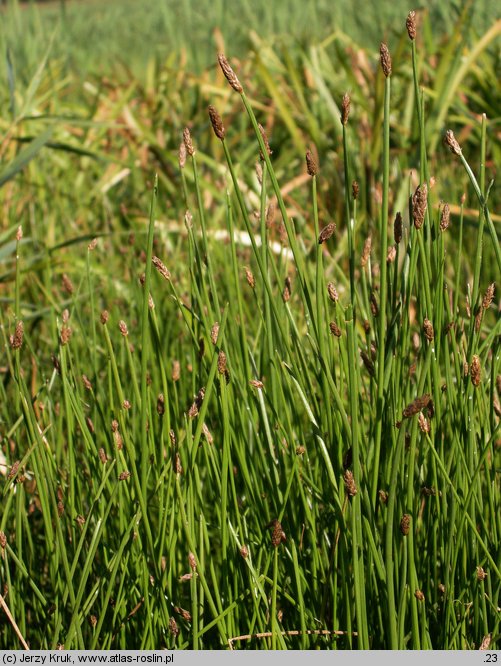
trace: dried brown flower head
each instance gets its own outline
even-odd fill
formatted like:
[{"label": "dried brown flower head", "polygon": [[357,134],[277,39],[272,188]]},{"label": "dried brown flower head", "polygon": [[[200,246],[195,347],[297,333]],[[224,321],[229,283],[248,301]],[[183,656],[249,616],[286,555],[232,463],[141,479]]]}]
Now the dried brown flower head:
[{"label": "dried brown flower head", "polygon": [[218,355],[218,360],[217,367],[219,374],[224,374],[226,373],[227,365],[227,358],[225,353],[222,349]]},{"label": "dried brown flower head", "polygon": [[19,242],[22,240],[23,236],[23,229],[21,225],[17,227],[16,234],[16,241]]},{"label": "dried brown flower head", "polygon": [[423,331],[426,338],[429,342],[433,341],[434,337],[434,331],[432,323],[429,319],[425,318],[424,320],[423,327]]},{"label": "dried brown flower head", "polygon": [[105,450],[101,446],[98,453],[100,461],[102,464],[106,464],[108,460]]},{"label": "dried brown flower head", "polygon": [[394,240],[397,245],[401,242],[403,233],[403,224],[401,212],[397,212],[395,217],[394,224]]},{"label": "dried brown flower head", "polygon": [[332,302],[337,303],[339,299],[339,296],[336,288],[332,282],[329,282],[327,286],[327,290],[328,294],[329,297]]},{"label": "dried brown flower head", "polygon": [[425,434],[429,434],[430,430],[430,424],[429,422],[423,414],[424,413],[420,412],[418,418],[418,424],[421,431]]},{"label": "dried brown flower head", "polygon": [[105,325],[106,325],[109,319],[109,313],[107,310],[103,310],[101,313],[100,318],[102,324]]},{"label": "dried brown flower head", "polygon": [[333,335],[339,338],[342,334],[341,330],[335,321],[331,321],[329,325],[330,330]]},{"label": "dried brown flower head", "polygon": [[122,320],[120,320],[118,325],[119,327],[120,333],[123,335],[121,336],[127,337],[128,335],[128,328],[126,323]]},{"label": "dried brown flower head", "polygon": [[256,288],[255,287],[255,278],[251,270],[247,267],[245,268],[246,278],[247,282],[252,289]]},{"label": "dried brown flower head", "polygon": [[281,523],[275,518],[270,525],[272,528],[271,540],[274,548],[277,548],[281,543],[286,541],[287,539],[282,527]]},{"label": "dried brown flower head", "polygon": [[411,516],[408,514],[403,514],[403,515],[400,522],[400,530],[402,534],[402,535],[406,536],[409,534],[411,521]]},{"label": "dried brown flower head", "polygon": [[93,251],[97,246],[98,242],[98,239],[97,238],[93,238],[88,245],[88,249],[89,251]]},{"label": "dried brown flower head", "polygon": [[190,552],[188,556],[188,560],[190,568],[194,571],[196,570],[197,566],[195,555],[191,552]]},{"label": "dried brown flower head", "polygon": [[479,647],[479,651],[484,651],[488,650],[491,642],[491,634],[487,634],[483,639],[480,646]]},{"label": "dried brown flower head", "polygon": [[365,267],[369,259],[371,252],[372,242],[372,238],[370,234],[366,239],[364,245],[361,258],[361,268]]},{"label": "dried brown flower head", "polygon": [[181,374],[181,366],[179,360],[175,359],[172,363],[172,370],[171,374],[172,380],[173,382],[179,381]]},{"label": "dried brown flower head", "polygon": [[191,157],[195,155],[195,151],[192,140],[191,134],[189,128],[186,127],[183,131],[183,139],[185,147],[187,154]]},{"label": "dried brown flower head", "polygon": [[7,544],[7,538],[4,532],[2,531],[0,531],[0,547],[3,549],[5,549]]},{"label": "dried brown flower head", "polygon": [[235,91],[239,93],[243,93],[243,88],[224,54],[220,53],[218,56],[218,61],[222,71],[227,80],[230,85]]},{"label": "dried brown flower head", "polygon": [[[258,128],[262,138],[268,156],[272,156],[272,151],[270,147],[268,138],[265,130],[261,124],[258,124]],[[263,162],[265,160],[264,155],[261,150],[260,152],[260,156]]]},{"label": "dried brown flower head", "polygon": [[325,242],[332,236],[336,228],[336,227],[335,223],[331,222],[329,224],[324,227],[321,231],[319,235],[318,242],[319,244],[323,244]]},{"label": "dried brown flower head", "polygon": [[391,76],[392,70],[392,65],[390,53],[388,48],[385,43],[381,43],[380,48],[380,60],[382,69],[385,76],[387,78]]},{"label": "dried brown flower head", "polygon": [[375,376],[375,370],[374,365],[372,361],[364,350],[360,350],[360,355],[364,365],[370,376],[373,377]]},{"label": "dried brown flower head", "polygon": [[478,355],[473,355],[470,366],[470,374],[472,383],[474,387],[478,387],[481,381],[481,368],[480,359]]},{"label": "dried brown flower head", "polygon": [[258,390],[263,389],[264,385],[262,381],[258,380],[250,380],[249,383],[252,387],[258,389]]},{"label": "dried brown flower head", "polygon": [[178,627],[177,623],[174,617],[169,618],[169,630],[171,634],[175,637],[179,636],[180,631]]},{"label": "dried brown flower head", "polygon": [[390,264],[394,262],[396,258],[397,251],[396,247],[392,245],[388,248],[386,260],[388,264]]},{"label": "dried brown flower head", "polygon": [[161,392],[157,397],[157,407],[156,405],[157,412],[159,416],[163,416],[165,412],[165,400],[164,396]]},{"label": "dried brown flower head", "polygon": [[417,589],[414,594],[415,598],[419,601],[423,602],[425,599],[424,593],[421,590]]},{"label": "dried brown flower head", "polygon": [[413,222],[416,229],[420,229],[423,225],[427,206],[427,199],[428,191],[427,184],[423,182],[422,186],[418,186],[412,198],[412,212]]},{"label": "dried brown flower head", "polygon": [[72,333],[72,329],[69,327],[65,325],[64,324],[61,328],[60,335],[60,341],[63,346],[67,344],[69,341],[71,337]]},{"label": "dried brown flower head", "polygon": [[447,131],[444,137],[444,143],[448,146],[452,153],[458,156],[462,156],[462,151],[460,146],[454,135],[453,130],[447,130]]},{"label": "dried brown flower head", "polygon": [[353,180],[352,185],[352,195],[354,200],[357,200],[359,195],[359,189],[360,191],[359,184],[356,180]]},{"label": "dried brown flower head", "polygon": [[62,277],[62,285],[64,290],[69,294],[73,294],[74,292],[74,286],[71,280],[67,274],[63,274]]},{"label": "dried brown flower head", "polygon": [[155,267],[159,273],[164,279],[168,281],[172,278],[170,272],[163,263],[157,256],[153,256],[152,258],[152,262]]},{"label": "dried brown flower head", "polygon": [[387,492],[381,489],[378,492],[379,499],[382,504],[387,504],[388,498],[389,496]]},{"label": "dried brown flower head", "polygon": [[440,230],[443,232],[449,227],[450,223],[450,207],[448,203],[445,203],[443,207],[441,212],[440,225]]},{"label": "dried brown flower head", "polygon": [[350,470],[346,470],[343,477],[345,487],[345,491],[348,496],[351,497],[355,496],[357,493],[357,487],[354,478],[353,474]]},{"label": "dried brown flower head", "polygon": [[244,544],[240,549],[240,555],[245,559],[247,559],[249,552],[248,547]]},{"label": "dried brown flower head", "polygon": [[419,413],[421,410],[426,408],[432,403],[432,399],[430,394],[425,394],[415,399],[413,402],[412,402],[404,409],[402,414],[403,418],[410,418],[415,415]]},{"label": "dried brown flower head", "polygon": [[480,582],[486,579],[488,574],[485,571],[482,566],[477,566],[476,571],[476,576],[478,581]]},{"label": "dried brown flower head", "polygon": [[350,113],[351,101],[349,94],[345,93],[342,98],[341,111],[341,121],[344,126],[347,124]]},{"label": "dried brown flower head", "polygon": [[483,310],[487,310],[490,306],[493,300],[494,295],[495,291],[495,283],[491,283],[488,287],[485,294],[482,302],[482,306]]},{"label": "dried brown flower head", "polygon": [[212,344],[216,345],[218,339],[220,324],[219,326],[219,322],[215,322],[212,327],[210,335]]},{"label": "dried brown flower head", "polygon": [[208,110],[210,119],[214,133],[219,140],[223,141],[225,137],[225,129],[220,115],[214,106],[209,105]]},{"label": "dried brown flower head", "polygon": [[126,470],[122,472],[121,472],[119,476],[119,480],[122,481],[127,480],[131,475],[132,474],[128,471]]},{"label": "dried brown flower head", "polygon": [[318,166],[316,161],[311,151],[307,149],[305,158],[306,160],[307,172],[312,178],[318,174]]},{"label": "dried brown flower head", "polygon": [[20,460],[16,460],[13,464],[7,476],[8,481],[9,480],[16,476],[18,472],[20,464]]},{"label": "dried brown flower head", "polygon": [[17,350],[21,348],[23,343],[24,337],[24,325],[22,320],[18,320],[16,324],[15,330],[14,334],[9,337],[10,345],[12,349]]},{"label": "dried brown flower head", "polygon": [[406,26],[409,38],[412,42],[416,37],[416,12],[413,10],[409,12],[406,21]]}]

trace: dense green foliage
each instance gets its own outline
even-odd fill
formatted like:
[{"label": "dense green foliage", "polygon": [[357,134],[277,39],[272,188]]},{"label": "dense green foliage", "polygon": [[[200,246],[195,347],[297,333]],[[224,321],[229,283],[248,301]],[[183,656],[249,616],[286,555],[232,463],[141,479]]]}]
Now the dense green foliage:
[{"label": "dense green foliage", "polygon": [[[419,11],[416,41],[409,40],[404,19],[384,8],[361,47],[356,34],[326,31],[323,3],[298,3],[290,17],[294,41],[282,39],[286,17],[264,13],[262,21],[236,31],[223,1],[204,28],[192,17],[193,35],[181,35],[170,25],[167,4],[163,24],[135,3],[137,17],[112,4],[85,34],[85,49],[76,42],[78,6],[22,9],[12,2],[1,38],[8,54],[0,91],[0,255],[2,351],[0,391],[1,478],[0,547],[0,647],[64,648],[408,648],[467,649],[500,646],[501,417],[499,187],[491,182],[500,159],[499,22],[472,23],[449,7],[447,28],[438,33],[438,16]],[[176,48],[127,56],[139,31],[154,36],[160,24]],[[226,51],[244,89],[242,95],[229,86],[217,64],[216,51]],[[393,69],[377,55],[380,37],[388,39]],[[210,102],[221,112],[225,135],[213,114],[214,137],[206,107]],[[62,23],[50,40],[48,23],[55,15]],[[120,47],[124,57],[112,66],[106,56]],[[273,152],[269,155],[257,123],[263,124]],[[308,18],[312,34],[294,30]],[[194,11],[188,1],[178,11]]]}]

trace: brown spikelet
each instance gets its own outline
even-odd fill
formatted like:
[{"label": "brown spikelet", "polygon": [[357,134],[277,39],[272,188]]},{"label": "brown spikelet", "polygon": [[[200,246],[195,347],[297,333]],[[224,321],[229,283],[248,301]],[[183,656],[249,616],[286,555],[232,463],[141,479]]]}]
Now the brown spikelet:
[{"label": "brown spikelet", "polygon": [[90,381],[86,375],[84,373],[82,376],[82,381],[84,386],[86,390],[92,390],[92,385]]},{"label": "brown spikelet", "polygon": [[289,277],[285,278],[284,286],[282,294],[282,299],[284,303],[286,303],[290,300],[291,292],[291,281]]},{"label": "brown spikelet", "polygon": [[351,100],[349,94],[345,93],[342,98],[341,111],[341,121],[344,126],[347,124],[349,117],[351,104]]},{"label": "brown spikelet", "polygon": [[159,416],[163,416],[165,412],[165,398],[164,396],[161,392],[157,397],[157,412]]},{"label": "brown spikelet", "polygon": [[484,296],[482,303],[482,308],[483,310],[487,310],[490,306],[493,300],[495,289],[495,283],[491,283],[488,287]]},{"label": "brown spikelet", "polygon": [[488,575],[483,568],[484,567],[478,566],[477,565],[476,572],[476,576],[478,581],[480,582],[486,579],[487,575]]},{"label": "brown spikelet", "polygon": [[197,567],[196,558],[195,556],[191,551],[188,556],[188,559],[189,565],[193,572],[194,571],[195,571]]},{"label": "brown spikelet", "polygon": [[227,358],[225,352],[221,350],[218,355],[218,360],[217,367],[219,374],[225,374],[227,365]]},{"label": "brown spikelet", "polygon": [[372,242],[372,238],[370,234],[366,239],[364,245],[361,258],[361,268],[365,267],[367,263],[371,253]]},{"label": "brown spikelet", "polygon": [[21,225],[17,227],[16,234],[16,241],[19,242],[22,240],[23,236],[23,229]]},{"label": "brown spikelet", "polygon": [[318,174],[318,166],[314,157],[311,151],[307,149],[305,158],[306,160],[307,172],[312,178]]},{"label": "brown spikelet", "polygon": [[218,56],[218,61],[222,71],[227,80],[230,85],[236,92],[241,93],[243,92],[243,88],[224,54],[220,53]]},{"label": "brown spikelet", "polygon": [[16,460],[13,464],[7,476],[8,481],[9,480],[16,476],[18,472],[20,464],[20,460]]},{"label": "brown spikelet", "polygon": [[119,481],[123,481],[128,479],[131,475],[131,474],[128,470],[121,472],[119,476]]},{"label": "brown spikelet", "polygon": [[355,180],[353,180],[352,185],[352,196],[354,200],[357,200],[359,195],[359,189],[360,191],[359,183]]},{"label": "brown spikelet", "polygon": [[262,381],[258,380],[249,380],[249,384],[254,388],[259,389],[257,390],[263,389],[264,385]]},{"label": "brown spikelet", "polygon": [[400,530],[402,534],[402,535],[406,536],[409,534],[411,521],[411,516],[408,514],[403,514],[403,515],[400,522]]},{"label": "brown spikelet", "polygon": [[360,350],[360,355],[363,363],[366,369],[371,377],[375,377],[375,370],[374,365],[372,361],[364,350]]},{"label": "brown spikelet", "polygon": [[246,278],[247,282],[252,289],[256,288],[255,287],[255,278],[252,272],[249,268],[245,267]]},{"label": "brown spikelet", "polygon": [[413,10],[409,12],[406,21],[406,25],[408,36],[411,41],[415,40],[416,36],[416,12]]},{"label": "brown spikelet", "polygon": [[181,475],[183,472],[183,470],[179,453],[175,453],[174,466],[174,471],[177,475]]},{"label": "brown spikelet", "polygon": [[275,207],[273,203],[270,203],[266,211],[266,226],[269,230],[272,227],[274,219],[275,213]]},{"label": "brown spikelet", "polygon": [[332,282],[327,283],[327,289],[328,295],[331,301],[335,303],[337,303],[339,299],[339,296],[336,288]]},{"label": "brown spikelet", "polygon": [[216,345],[218,339],[219,331],[220,326],[218,322],[215,322],[212,327],[210,335],[212,344]]},{"label": "brown spikelet", "polygon": [[153,256],[152,258],[152,262],[154,266],[158,272],[165,280],[169,281],[171,278],[171,274],[170,272],[163,263],[157,256]]},{"label": "brown spikelet", "polygon": [[179,360],[175,359],[172,364],[172,369],[171,373],[172,381],[177,382],[175,381],[179,381],[181,374],[181,366]]},{"label": "brown spikelet", "polygon": [[354,478],[353,474],[350,470],[346,470],[343,477],[345,487],[345,491],[348,496],[351,497],[355,496],[357,493],[357,487]]},{"label": "brown spikelet", "polygon": [[448,203],[445,203],[443,207],[441,212],[440,225],[440,230],[443,232],[449,227],[450,223],[450,207]]},{"label": "brown spikelet", "polygon": [[122,320],[120,320],[118,325],[119,327],[120,333],[123,335],[121,336],[127,337],[128,335],[128,328],[126,323]]},{"label": "brown spikelet", "polygon": [[106,325],[109,319],[109,313],[107,310],[103,310],[101,313],[100,318],[101,323],[104,325]]},{"label": "brown spikelet", "polygon": [[413,222],[416,229],[420,229],[423,224],[427,207],[427,197],[428,191],[427,184],[423,182],[422,186],[418,186],[412,198],[412,212]]},{"label": "brown spikelet", "polygon": [[249,552],[248,547],[244,544],[240,549],[240,555],[245,559],[247,559]]},{"label": "brown spikelet", "polygon": [[447,130],[444,137],[444,143],[448,146],[452,153],[458,156],[462,156],[462,151],[460,146],[454,135],[453,130]]},{"label": "brown spikelet", "polygon": [[414,594],[415,598],[419,601],[421,601],[421,602],[425,600],[425,596],[423,592],[419,589],[417,589]]},{"label": "brown spikelet", "polygon": [[394,240],[397,245],[401,242],[403,233],[403,224],[401,212],[397,212],[395,217],[394,226]]},{"label": "brown spikelet", "polygon": [[419,413],[423,409],[427,407],[432,403],[432,399],[430,394],[425,394],[415,399],[413,402],[412,402],[403,410],[402,414],[403,418],[410,418]]},{"label": "brown spikelet", "polygon": [[425,318],[424,320],[423,327],[423,331],[426,338],[429,342],[433,341],[434,337],[434,331],[432,323],[429,319]]},{"label": "brown spikelet", "polygon": [[339,338],[342,334],[341,330],[335,321],[331,321],[329,325],[330,330],[333,335]]},{"label": "brown spikelet", "polygon": [[209,429],[205,423],[203,423],[202,430],[203,433],[209,445],[212,445],[214,440],[212,435]]},{"label": "brown spikelet", "polygon": [[295,451],[296,453],[296,455],[301,456],[306,452],[306,448],[302,445],[298,445],[300,446],[297,446]]},{"label": "brown spikelet", "polygon": [[12,349],[17,350],[21,348],[23,344],[24,336],[24,325],[22,320],[18,320],[16,324],[15,330],[14,334],[10,336],[9,341]]},{"label": "brown spikelet", "polygon": [[178,154],[178,159],[179,167],[183,170],[186,164],[186,158],[187,154],[186,147],[184,142],[183,140],[180,144]]},{"label": "brown spikelet", "polygon": [[[258,128],[262,138],[268,156],[272,156],[272,151],[270,147],[268,138],[266,132],[264,128],[261,124],[258,124]],[[262,160],[263,162],[264,160],[264,156],[261,150],[260,152],[260,156]]]},{"label": "brown spikelet", "polygon": [[480,359],[478,355],[473,355],[470,366],[470,373],[471,379],[473,386],[478,387],[481,381],[481,368]]},{"label": "brown spikelet", "polygon": [[98,452],[99,457],[100,461],[102,464],[106,464],[108,460],[105,450],[101,447]]},{"label": "brown spikelet", "polygon": [[183,131],[183,139],[187,154],[191,157],[195,155],[195,151],[192,140],[191,134],[189,128],[186,127]]},{"label": "brown spikelet", "polygon": [[0,547],[3,549],[5,549],[7,544],[7,538],[4,532],[5,531],[0,531]]},{"label": "brown spikelet", "polygon": [[88,249],[89,251],[93,251],[97,246],[98,242],[98,239],[97,238],[93,238],[88,245]]},{"label": "brown spikelet", "polygon": [[94,434],[95,432],[95,428],[93,422],[91,418],[87,416],[85,420],[88,428],[91,433]]},{"label": "brown spikelet", "polygon": [[74,292],[74,286],[71,280],[67,274],[63,274],[62,277],[62,285],[64,290],[69,294],[73,294]]},{"label": "brown spikelet", "polygon": [[171,634],[175,637],[177,637],[180,632],[176,621],[174,617],[169,618],[169,630]]},{"label": "brown spikelet", "polygon": [[287,540],[281,524],[276,518],[270,525],[272,529],[271,539],[273,547],[276,548],[283,542]]},{"label": "brown spikelet", "polygon": [[428,434],[430,431],[430,424],[429,422],[424,415],[420,411],[418,418],[418,424],[420,429],[423,433]]},{"label": "brown spikelet", "polygon": [[385,43],[381,43],[380,48],[380,60],[382,69],[385,76],[387,78],[391,76],[392,70],[392,65],[390,53],[388,48]]},{"label": "brown spikelet", "polygon": [[379,313],[379,309],[375,293],[376,292],[372,291],[370,297],[370,306],[371,312],[374,317],[377,317]]},{"label": "brown spikelet", "polygon": [[63,346],[67,344],[70,340],[72,334],[72,330],[69,326],[63,325],[60,332],[60,341]]},{"label": "brown spikelet", "polygon": [[378,492],[379,499],[382,504],[387,504],[389,495],[388,494],[387,492],[381,489]]},{"label": "brown spikelet", "polygon": [[397,251],[396,247],[393,245],[388,248],[386,261],[389,264],[393,263],[396,259]]},{"label": "brown spikelet", "polygon": [[333,234],[336,228],[336,227],[335,223],[331,222],[325,226],[321,231],[319,235],[318,242],[318,244],[322,244],[328,240]]},{"label": "brown spikelet", "polygon": [[63,515],[65,510],[64,504],[60,499],[57,503],[57,508],[58,516],[60,519]]},{"label": "brown spikelet", "polygon": [[213,105],[209,105],[208,110],[210,119],[214,133],[219,140],[223,141],[225,137],[225,129],[220,115],[216,109]]}]

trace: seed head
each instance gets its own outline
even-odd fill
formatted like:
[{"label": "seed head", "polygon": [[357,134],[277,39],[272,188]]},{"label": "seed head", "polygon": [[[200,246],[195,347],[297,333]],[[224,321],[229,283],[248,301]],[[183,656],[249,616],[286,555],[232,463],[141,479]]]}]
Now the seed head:
[{"label": "seed head", "polygon": [[343,96],[341,107],[341,121],[344,126],[347,124],[350,112],[351,100],[349,94],[345,93]]},{"label": "seed head", "polygon": [[227,366],[227,358],[225,352],[221,350],[218,355],[218,362],[217,366],[219,374],[225,374]]},{"label": "seed head", "polygon": [[276,519],[272,521],[271,525],[272,529],[271,539],[273,547],[277,548],[281,543],[286,541],[286,536],[283,530],[280,522]]},{"label": "seed head", "polygon": [[470,374],[472,383],[474,387],[478,387],[481,381],[481,368],[480,359],[478,355],[473,355],[472,360],[470,366]]},{"label": "seed head", "polygon": [[159,416],[163,416],[165,412],[165,401],[164,394],[160,393],[157,398],[157,412]]},{"label": "seed head", "polygon": [[218,61],[222,71],[227,80],[230,85],[235,91],[239,93],[243,93],[243,88],[224,54],[220,53],[218,56]]},{"label": "seed head", "polygon": [[426,338],[429,342],[433,341],[434,337],[434,331],[432,323],[429,319],[425,318],[423,325],[423,331]]},{"label": "seed head", "polygon": [[107,310],[103,310],[101,313],[100,319],[102,324],[105,325],[106,325],[109,319],[109,313]]},{"label": "seed head", "polygon": [[155,267],[159,273],[165,280],[170,281],[171,277],[170,271],[169,271],[163,263],[157,256],[153,256],[152,258],[152,262]]},{"label": "seed head", "polygon": [[393,245],[388,248],[386,261],[387,261],[388,265],[394,262],[396,257],[397,251],[396,247]]},{"label": "seed head", "polygon": [[218,339],[219,331],[220,326],[218,322],[215,322],[212,327],[210,335],[211,339],[213,345],[216,345]]},{"label": "seed head", "polygon": [[244,544],[240,549],[240,555],[245,559],[247,559],[249,552],[248,547]]},{"label": "seed head", "polygon": [[417,589],[414,594],[415,598],[419,601],[424,601],[425,599],[424,593],[419,589]]},{"label": "seed head", "polygon": [[416,12],[413,10],[409,12],[406,21],[406,26],[409,38],[412,42],[416,37]]},{"label": "seed head", "polygon": [[254,388],[259,390],[263,389],[264,385],[262,381],[258,380],[249,380],[249,384]]},{"label": "seed head", "polygon": [[172,364],[172,370],[171,374],[172,380],[173,382],[179,381],[181,373],[181,368],[179,360],[175,359]]},{"label": "seed head", "polygon": [[357,200],[359,195],[359,183],[355,180],[353,180],[352,185],[352,195],[354,200]]},{"label": "seed head", "polygon": [[246,279],[250,287],[253,289],[255,288],[255,280],[254,276],[252,272],[249,268],[246,267],[245,270],[246,275]]},{"label": "seed head", "polygon": [[400,212],[397,212],[394,223],[394,240],[397,245],[401,242],[402,238],[402,231],[403,227],[402,216]]},{"label": "seed head", "polygon": [[363,269],[366,265],[370,256],[371,253],[372,239],[370,234],[366,239],[364,245],[361,258],[361,266]]},{"label": "seed head", "polygon": [[484,651],[488,650],[491,642],[491,634],[487,634],[483,639],[479,648],[479,651]]},{"label": "seed head", "polygon": [[410,418],[415,415],[419,413],[422,409],[426,408],[432,403],[432,399],[430,394],[425,394],[417,398],[404,409],[402,414],[404,418]]},{"label": "seed head", "polygon": [[416,229],[420,229],[422,227],[427,207],[427,197],[428,191],[427,184],[423,182],[422,186],[418,186],[412,198],[412,212],[413,222]]},{"label": "seed head", "polygon": [[122,320],[120,320],[118,325],[119,327],[119,329],[123,337],[127,337],[128,335],[128,328],[126,323]]},{"label": "seed head", "polygon": [[480,582],[486,579],[487,575],[488,575],[483,568],[484,567],[478,566],[477,565],[476,572],[476,576],[478,581]]},{"label": "seed head", "polygon": [[400,526],[400,530],[402,534],[402,535],[406,536],[409,534],[411,521],[411,516],[408,514],[404,514],[401,519]]},{"label": "seed head", "polygon": [[392,70],[392,65],[390,53],[388,48],[385,43],[381,43],[380,48],[380,60],[382,69],[385,76],[387,78],[391,76]]},{"label": "seed head", "polygon": [[175,637],[177,637],[180,632],[176,621],[174,617],[169,618],[169,630],[171,634]]},{"label": "seed head", "polygon": [[20,463],[19,459],[13,463],[13,464],[7,476],[7,479],[12,479],[17,473],[19,469]]},{"label": "seed head", "polygon": [[2,531],[0,531],[0,547],[4,550],[7,544],[7,538],[4,532]]},{"label": "seed head", "polygon": [[375,370],[373,362],[364,350],[360,350],[360,355],[364,365],[370,376],[373,377],[375,376]]},{"label": "seed head", "polygon": [[323,228],[320,233],[319,236],[318,240],[318,244],[322,244],[328,240],[333,234],[336,228],[336,227],[335,223],[331,222]]},{"label": "seed head", "polygon": [[128,470],[121,472],[119,476],[119,481],[123,481],[128,479],[131,475],[131,474]]},{"label": "seed head", "polygon": [[213,130],[217,138],[223,141],[225,137],[225,129],[223,124],[222,119],[215,107],[210,104],[208,108],[209,115]]},{"label": "seed head", "polygon": [[339,338],[342,334],[341,330],[335,321],[331,321],[329,325],[330,330],[333,335]]},{"label": "seed head", "polygon": [[214,440],[212,435],[209,429],[206,424],[207,423],[203,423],[202,427],[202,431],[209,445],[212,445]]},{"label": "seed head", "polygon": [[16,241],[19,242],[22,240],[23,236],[23,230],[22,226],[18,226],[16,233]]},{"label": "seed head", "polygon": [[68,294],[72,294],[74,291],[74,286],[71,280],[67,274],[63,274],[62,277],[62,284],[63,288]]},{"label": "seed head", "polygon": [[190,568],[194,571],[196,570],[197,566],[195,555],[191,552],[190,552],[188,556],[188,560]]},{"label": "seed head", "polygon": [[21,348],[23,343],[24,335],[24,325],[22,320],[18,320],[16,324],[15,330],[14,334],[10,336],[9,341],[12,349],[17,350]]},{"label": "seed head", "polygon": [[348,496],[352,497],[356,495],[358,491],[354,478],[353,474],[350,470],[346,470],[343,477],[344,482],[345,486],[345,491]]},{"label": "seed head", "polygon": [[305,158],[306,158],[307,173],[312,177],[316,176],[318,173],[318,166],[314,157],[311,151],[307,149]]},{"label": "seed head", "polygon": [[97,238],[93,238],[88,245],[88,249],[89,251],[93,251],[97,246],[98,242],[98,239]]},{"label": "seed head", "polygon": [[440,221],[440,229],[442,232],[446,230],[449,226],[450,224],[450,207],[448,203],[445,203],[442,209]]},{"label": "seed head", "polygon": [[452,130],[447,130],[447,131],[444,137],[444,141],[451,151],[451,152],[457,156],[462,156],[462,151],[460,145],[456,139]]},{"label": "seed head", "polygon": [[195,155],[195,151],[192,140],[191,135],[189,128],[186,127],[183,132],[183,139],[185,147],[187,154],[191,156],[191,157]]},{"label": "seed head", "polygon": [[332,302],[337,303],[339,299],[339,296],[336,288],[332,282],[329,282],[327,286],[327,290],[328,294],[329,297]]},{"label": "seed head", "polygon": [[421,431],[425,434],[429,434],[430,430],[430,424],[429,422],[423,414],[424,413],[420,412],[418,418],[418,424]]},{"label": "seed head", "polygon": [[98,452],[99,457],[100,461],[102,464],[106,464],[108,460],[105,450],[101,447]]},{"label": "seed head", "polygon": [[482,306],[483,310],[487,310],[490,306],[493,300],[495,289],[495,283],[491,283],[488,287],[485,294],[482,302]]}]

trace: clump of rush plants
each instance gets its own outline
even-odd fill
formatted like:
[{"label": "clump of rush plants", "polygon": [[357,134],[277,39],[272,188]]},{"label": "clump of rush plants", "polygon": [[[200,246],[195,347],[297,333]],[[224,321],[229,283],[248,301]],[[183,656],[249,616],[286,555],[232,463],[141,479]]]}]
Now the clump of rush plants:
[{"label": "clump of rush plants", "polygon": [[[3,485],[0,526],[0,647],[87,649],[499,649],[501,495],[499,483],[501,394],[499,284],[501,254],[486,174],[489,123],[485,115],[478,121],[478,174],[447,124],[432,141],[438,154],[429,155],[425,91],[419,85],[416,13],[408,14],[406,44],[397,55],[412,68],[413,108],[418,145],[412,168],[400,169],[392,148],[392,83],[399,69],[386,42],[381,44],[378,86],[383,91],[377,172],[372,190],[361,192],[363,161],[353,150],[358,109],[348,92],[339,101],[342,212],[333,219],[321,190],[323,171],[317,148],[308,140],[303,169],[307,190],[301,222],[294,218],[275,160],[273,135],[261,116],[262,102],[246,95],[247,80],[223,53],[217,60],[228,87],[209,106],[205,122],[185,128],[179,152],[179,193],[184,221],[176,244],[166,242],[156,216],[163,195],[155,178],[146,233],[130,234],[116,246],[111,236],[89,237],[83,255],[74,252],[75,272],[62,275],[57,299],[41,311],[30,305],[37,291],[50,294],[57,270],[49,259],[27,265],[29,249],[20,227],[8,252],[14,252],[13,292],[1,320],[4,344],[2,399]],[[466,175],[475,200],[474,233],[465,234],[464,204],[449,180],[429,172],[439,155],[449,173]],[[231,148],[237,119],[257,166],[252,174]],[[213,156],[196,148],[213,127]],[[233,105],[229,124],[217,108],[222,98]],[[361,195],[373,201],[362,216],[358,207]],[[215,192],[227,192],[221,206]]]}]

